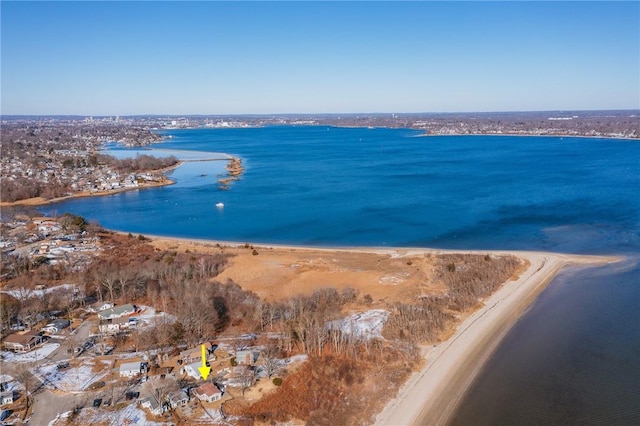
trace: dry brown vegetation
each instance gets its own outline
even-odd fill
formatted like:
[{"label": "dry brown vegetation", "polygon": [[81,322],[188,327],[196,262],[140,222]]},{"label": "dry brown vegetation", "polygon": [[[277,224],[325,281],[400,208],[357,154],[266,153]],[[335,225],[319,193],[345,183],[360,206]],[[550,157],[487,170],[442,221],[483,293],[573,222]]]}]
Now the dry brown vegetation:
[{"label": "dry brown vegetation", "polygon": [[359,358],[337,356],[333,354],[312,357],[300,368],[285,378],[281,386],[252,405],[237,399],[226,404],[225,408],[229,413],[242,416],[250,421],[269,423],[296,420],[302,420],[311,425],[324,425],[347,424],[362,425],[371,424],[373,419],[371,415],[381,409],[381,403],[394,393],[411,372],[417,361],[417,356],[410,359],[405,358],[402,353],[378,342],[378,348],[366,356],[363,352]]},{"label": "dry brown vegetation", "polygon": [[[224,404],[225,412],[239,414],[246,423],[297,420],[313,424],[368,425],[385,402],[396,394],[400,386],[420,362],[420,344],[443,340],[461,319],[505,281],[518,274],[525,265],[515,257],[472,254],[417,254],[393,256],[386,252],[370,252],[276,249],[249,246],[239,247],[149,239],[144,237],[97,231],[104,253],[78,279],[78,284],[89,298],[150,305],[175,315],[177,322],[157,325],[153,330],[115,338],[116,344],[141,350],[180,344],[192,345],[214,339],[222,334],[233,335],[242,332],[271,335],[261,361],[267,369],[270,358],[304,353],[310,357],[299,369],[283,375],[283,382],[254,403],[240,397]],[[382,339],[362,337],[326,324],[354,312],[363,312],[374,307],[389,312]],[[19,312],[36,309],[26,301],[15,307]],[[259,297],[263,280],[267,284],[269,299]],[[269,374],[281,374],[274,368]]]}]

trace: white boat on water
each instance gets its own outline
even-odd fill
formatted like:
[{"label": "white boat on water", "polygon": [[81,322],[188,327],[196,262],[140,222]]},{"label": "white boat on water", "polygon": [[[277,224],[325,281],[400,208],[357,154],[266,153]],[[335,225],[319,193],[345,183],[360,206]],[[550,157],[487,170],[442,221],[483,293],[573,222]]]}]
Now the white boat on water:
[{"label": "white boat on water", "polygon": [[224,203],[220,202],[219,201],[216,205],[217,208],[222,208],[224,207]]}]

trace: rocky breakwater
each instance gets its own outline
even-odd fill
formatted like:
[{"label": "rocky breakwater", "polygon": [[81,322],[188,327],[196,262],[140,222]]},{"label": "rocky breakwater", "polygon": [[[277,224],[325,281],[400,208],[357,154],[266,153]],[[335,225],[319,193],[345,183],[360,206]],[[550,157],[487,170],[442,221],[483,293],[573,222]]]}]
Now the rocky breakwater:
[{"label": "rocky breakwater", "polygon": [[219,189],[224,190],[229,190],[229,184],[234,181],[239,179],[239,177],[243,174],[244,170],[241,159],[237,157],[231,157],[228,162],[226,168],[227,172],[226,176],[218,180],[219,185]]}]

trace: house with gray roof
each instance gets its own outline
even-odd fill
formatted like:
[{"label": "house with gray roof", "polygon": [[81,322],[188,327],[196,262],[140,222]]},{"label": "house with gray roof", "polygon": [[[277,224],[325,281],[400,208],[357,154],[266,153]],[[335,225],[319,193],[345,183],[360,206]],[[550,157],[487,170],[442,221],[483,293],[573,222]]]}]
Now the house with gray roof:
[{"label": "house with gray roof", "polygon": [[168,394],[167,400],[170,405],[172,409],[174,409],[180,406],[184,406],[189,402],[189,397],[185,391],[181,390],[177,390]]},{"label": "house with gray roof", "polygon": [[121,305],[117,306],[98,312],[99,319],[103,320],[114,319],[129,315],[130,315],[136,312],[136,307],[131,304]]},{"label": "house with gray roof", "polygon": [[122,363],[119,368],[119,375],[122,377],[126,377],[131,378],[136,376],[142,373],[142,364],[139,360],[135,362],[130,362]]},{"label": "house with gray roof", "polygon": [[150,395],[140,400],[140,405],[144,408],[148,409],[153,415],[159,416],[163,414],[164,410],[163,406],[157,399],[154,395]]}]

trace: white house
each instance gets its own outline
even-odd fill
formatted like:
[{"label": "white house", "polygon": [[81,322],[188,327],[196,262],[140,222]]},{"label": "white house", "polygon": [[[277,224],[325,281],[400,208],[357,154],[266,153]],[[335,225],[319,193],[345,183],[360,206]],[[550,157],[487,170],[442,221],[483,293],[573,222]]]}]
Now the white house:
[{"label": "white house", "polygon": [[185,406],[189,400],[189,396],[182,390],[177,390],[168,394],[167,399],[172,409],[174,409],[180,406]]},{"label": "white house", "polygon": [[122,363],[119,368],[119,375],[122,377],[126,377],[131,378],[141,374],[141,362],[139,361],[134,362]]},{"label": "white house", "polygon": [[127,304],[123,305],[117,306],[104,310],[98,312],[99,319],[103,320],[114,319],[133,314],[136,310],[135,306],[131,304]]},{"label": "white house", "polygon": [[102,334],[110,334],[108,335],[116,334],[120,331],[131,327],[135,327],[137,323],[134,318],[118,318],[111,320],[101,320],[98,326],[99,330]]},{"label": "white house", "polygon": [[106,301],[100,301],[92,304],[86,307],[85,309],[89,312],[97,313],[97,312],[109,309],[115,306],[114,303]]},{"label": "white house", "polygon": [[6,405],[13,404],[14,400],[14,395],[13,390],[6,390],[8,391],[1,392],[0,395],[0,405]]},{"label": "white house", "polygon": [[140,400],[140,405],[145,408],[149,410],[153,415],[159,416],[163,414],[164,410],[163,406],[159,403],[157,399],[153,394],[147,397]]},{"label": "white house", "polygon": [[185,365],[184,365],[182,369],[181,370],[182,373],[187,375],[197,380],[201,379],[202,377],[201,372],[200,374],[199,368],[202,367],[202,363],[203,362],[200,361]]}]

